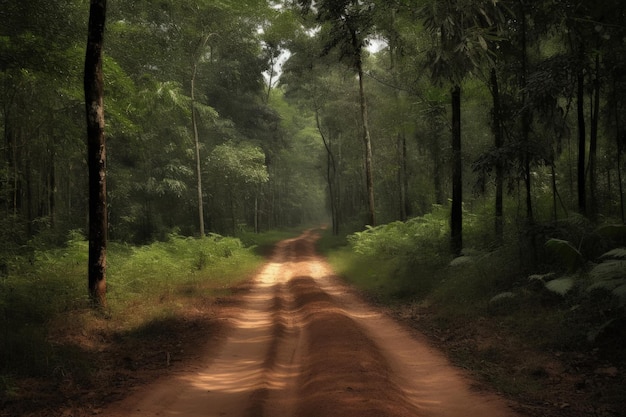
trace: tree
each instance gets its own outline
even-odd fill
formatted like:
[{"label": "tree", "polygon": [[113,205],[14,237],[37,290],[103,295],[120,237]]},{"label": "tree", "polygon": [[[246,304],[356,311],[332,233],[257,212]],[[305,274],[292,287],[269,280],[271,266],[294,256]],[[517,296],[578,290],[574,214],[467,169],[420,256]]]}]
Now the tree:
[{"label": "tree", "polygon": [[215,147],[209,157],[209,168],[213,173],[212,177],[216,180],[213,187],[217,194],[227,197],[227,201],[222,201],[222,210],[225,217],[229,217],[231,232],[236,232],[238,223],[237,208],[241,208],[241,202],[251,197],[258,205],[258,191],[260,186],[269,180],[267,169],[265,165],[265,155],[261,149],[249,143],[225,143]]},{"label": "tree", "polygon": [[[363,59],[364,49],[373,30],[372,13],[374,5],[372,3],[354,0],[324,0],[314,3],[317,13],[316,20],[322,24],[322,36],[324,36],[324,53],[328,53],[334,49],[338,50],[340,59],[345,59],[350,67],[356,71],[359,84],[359,99],[361,119],[361,132],[364,149],[364,159],[368,208],[368,215],[367,222],[372,226],[376,224],[375,212],[374,183],[372,161],[372,147],[369,124],[368,107],[365,93],[364,82]],[[307,13],[312,5],[312,0],[300,0]]]},{"label": "tree", "polygon": [[87,157],[89,169],[89,249],[88,272],[88,287],[91,300],[97,307],[104,307],[106,303],[106,260],[107,236],[106,159],[105,124],[104,113],[102,58],[102,51],[104,36],[106,12],[106,0],[91,0],[90,9],[84,75],[84,82],[87,128],[87,140],[88,144]]},{"label": "tree", "polygon": [[438,83],[447,82],[451,84],[452,124],[452,154],[453,161],[451,214],[450,218],[451,240],[451,249],[454,255],[460,254],[463,246],[462,235],[463,224],[462,207],[463,193],[461,139],[461,84],[466,75],[482,63],[488,52],[487,40],[494,37],[498,22],[503,19],[495,1],[487,0],[436,0],[424,8],[425,28],[433,38],[433,46],[429,53],[433,77]]},{"label": "tree", "polygon": [[191,118],[193,130],[196,166],[198,205],[199,233],[201,238],[205,236],[204,217],[204,209],[202,185],[202,171],[200,151],[200,142],[198,130],[196,107],[196,80],[198,69],[198,62],[204,54],[204,50],[211,34],[207,34],[203,39],[192,59],[192,73],[190,82],[191,100]]}]

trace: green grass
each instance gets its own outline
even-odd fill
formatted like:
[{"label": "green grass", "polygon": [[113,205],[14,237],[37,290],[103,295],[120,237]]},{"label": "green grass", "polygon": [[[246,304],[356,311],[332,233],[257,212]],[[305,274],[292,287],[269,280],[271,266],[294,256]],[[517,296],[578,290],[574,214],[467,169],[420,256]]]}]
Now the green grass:
[{"label": "green grass", "polygon": [[269,256],[274,245],[278,241],[295,237],[301,234],[302,230],[300,229],[295,229],[291,230],[287,229],[288,230],[274,230],[261,233],[256,233],[248,231],[243,231],[237,234],[237,238],[247,247],[253,248],[255,253],[261,256]]},{"label": "green grass", "polygon": [[[233,288],[249,278],[265,259],[257,254],[257,247],[244,244],[240,239],[218,236],[196,239],[173,235],[165,242],[157,242],[147,246],[137,247],[111,242],[108,249],[107,292],[107,306],[103,313],[91,309],[87,293],[87,242],[74,235],[61,249],[35,251],[32,255],[15,261],[16,267],[5,276],[0,277],[0,400],[14,396],[18,390],[19,381],[25,378],[63,379],[71,374],[74,381],[88,381],[94,371],[91,356],[96,354],[59,339],[61,334],[83,339],[95,337],[102,331],[124,334],[158,331],[158,323],[172,321],[186,309],[200,307],[230,294]],[[285,235],[273,233],[266,235],[255,235],[256,241],[268,247]]]}]

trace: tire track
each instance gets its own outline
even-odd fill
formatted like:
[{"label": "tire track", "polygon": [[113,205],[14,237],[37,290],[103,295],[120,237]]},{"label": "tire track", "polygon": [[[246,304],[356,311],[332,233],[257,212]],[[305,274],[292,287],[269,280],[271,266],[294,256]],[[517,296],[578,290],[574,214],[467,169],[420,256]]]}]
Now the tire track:
[{"label": "tire track", "polygon": [[294,295],[307,339],[305,359],[300,380],[299,399],[296,417],[329,417],[333,416],[352,417],[403,417],[416,416],[416,409],[408,403],[400,388],[390,381],[390,369],[377,347],[358,324],[344,313],[335,303],[331,296],[322,290],[310,276],[293,278],[290,283],[290,289]]}]

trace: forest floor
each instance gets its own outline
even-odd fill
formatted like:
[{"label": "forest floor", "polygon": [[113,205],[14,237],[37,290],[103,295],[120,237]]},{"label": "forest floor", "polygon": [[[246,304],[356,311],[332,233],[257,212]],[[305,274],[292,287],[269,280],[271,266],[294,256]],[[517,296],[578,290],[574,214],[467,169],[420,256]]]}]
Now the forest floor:
[{"label": "forest floor", "polygon": [[[219,299],[201,308],[189,308],[186,316],[159,323],[149,334],[149,338],[137,339],[107,333],[60,335],[85,349],[98,350],[98,375],[88,384],[62,379],[53,387],[48,383],[32,380],[32,391],[0,412],[0,416],[44,416],[81,417],[99,415],[110,417],[203,416],[397,417],[434,416],[447,417],[582,416],[619,415],[621,411],[578,409],[580,391],[558,381],[568,379],[573,384],[589,383],[570,373],[563,376],[563,369],[557,358],[549,358],[550,365],[541,366],[547,380],[557,382],[545,384],[545,398],[559,398],[557,403],[537,403],[536,399],[508,398],[493,392],[466,371],[453,365],[436,345],[449,346],[450,336],[440,337],[433,333],[427,338],[422,332],[406,324],[407,317],[396,317],[366,302],[337,278],[323,258],[315,253],[316,233],[308,232],[299,237],[281,242],[260,272],[231,296]],[[495,335],[477,334],[477,329],[466,329],[467,338],[457,336],[456,348],[466,349],[469,344],[502,345]],[[596,377],[610,380],[618,370],[604,368]],[[516,353],[544,358],[542,353],[521,351]]]}]

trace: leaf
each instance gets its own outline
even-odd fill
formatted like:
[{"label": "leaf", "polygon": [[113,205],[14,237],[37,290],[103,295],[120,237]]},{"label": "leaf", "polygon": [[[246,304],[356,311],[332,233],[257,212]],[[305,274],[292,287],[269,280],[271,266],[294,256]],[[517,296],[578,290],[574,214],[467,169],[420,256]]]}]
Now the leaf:
[{"label": "leaf", "polygon": [[591,291],[597,289],[601,289],[609,291],[613,291],[621,285],[625,283],[624,278],[620,278],[616,279],[608,279],[602,280],[591,285],[587,289],[587,291]]},{"label": "leaf", "polygon": [[559,239],[551,239],[546,242],[545,247],[559,258],[570,271],[574,271],[582,266],[584,262],[582,255],[570,242]]},{"label": "leaf", "polygon": [[516,297],[516,294],[512,292],[503,292],[496,295],[490,299],[489,303],[494,303],[510,299]]},{"label": "leaf", "polygon": [[620,224],[612,224],[610,225],[605,225],[600,227],[596,229],[596,233],[603,237],[611,239],[622,239],[626,238],[626,225]]},{"label": "leaf", "polygon": [[626,260],[626,248],[616,248],[600,256],[601,259],[622,259]]},{"label": "leaf", "polygon": [[617,279],[621,279],[626,280],[626,260],[615,260],[611,259],[603,262],[595,266],[590,272],[591,278],[595,281],[603,281]]},{"label": "leaf", "polygon": [[550,279],[556,275],[554,272],[549,272],[551,273],[541,274],[534,274],[529,276],[528,279],[532,281],[533,280],[538,280],[544,282],[547,280],[545,279]]},{"label": "leaf", "polygon": [[575,281],[573,277],[564,277],[549,281],[549,282],[545,283],[545,287],[549,290],[553,292],[563,296],[567,294],[574,286]]},{"label": "leaf", "polygon": [[478,36],[478,40],[480,44],[483,49],[484,50],[488,50],[488,46],[485,40],[482,36]]}]

